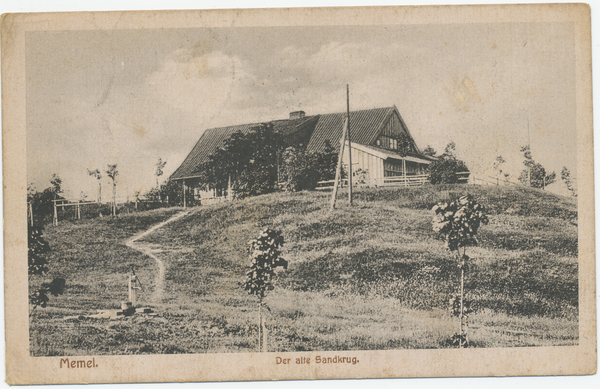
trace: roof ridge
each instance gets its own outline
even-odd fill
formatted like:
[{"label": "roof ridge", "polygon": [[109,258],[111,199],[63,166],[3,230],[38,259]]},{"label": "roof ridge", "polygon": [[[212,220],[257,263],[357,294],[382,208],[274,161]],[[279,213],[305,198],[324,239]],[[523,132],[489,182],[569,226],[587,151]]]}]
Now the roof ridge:
[{"label": "roof ridge", "polygon": [[[240,124],[225,126],[213,127],[205,129],[205,132],[211,130],[224,129],[236,127],[258,125],[263,124],[267,124],[273,122],[279,122],[296,120],[303,119],[307,120],[314,117],[319,116],[329,115],[346,114],[346,110],[342,112],[337,112],[325,113],[321,114],[307,115],[301,118],[293,119],[288,118],[280,119],[276,119],[259,122],[244,123]],[[395,107],[395,105],[390,106],[372,108],[369,108],[349,111],[352,112],[360,112],[376,110],[391,109],[392,111]]]},{"label": "roof ridge", "polygon": [[[369,108],[356,110],[352,110],[350,111],[351,113],[356,112],[360,112],[377,110],[392,109],[394,109],[395,105],[393,106],[379,107],[373,108]],[[342,112],[336,112],[330,113],[320,114],[321,116],[328,115],[346,114],[348,112],[344,111]]]},{"label": "roof ridge", "polygon": [[211,130],[219,130],[237,127],[247,126],[251,126],[265,124],[276,122],[281,122],[298,120],[305,119],[303,120],[308,120],[316,117],[321,115],[323,114],[317,114],[313,115],[308,115],[301,118],[292,119],[288,118],[282,119],[276,119],[259,122],[244,123],[240,124],[226,126],[214,127],[209,128],[205,129],[205,132]]}]

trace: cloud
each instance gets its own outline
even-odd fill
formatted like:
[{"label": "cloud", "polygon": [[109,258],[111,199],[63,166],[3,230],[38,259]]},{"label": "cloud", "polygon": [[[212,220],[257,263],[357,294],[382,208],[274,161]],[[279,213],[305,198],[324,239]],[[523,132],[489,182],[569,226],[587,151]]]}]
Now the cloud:
[{"label": "cloud", "polygon": [[210,119],[217,115],[225,108],[235,103],[248,98],[247,89],[258,82],[246,64],[236,56],[230,56],[218,51],[203,54],[199,56],[193,56],[189,49],[180,49],[173,53],[172,57],[164,61],[160,69],[149,76],[147,81],[149,94],[167,106],[188,112],[202,112]]}]

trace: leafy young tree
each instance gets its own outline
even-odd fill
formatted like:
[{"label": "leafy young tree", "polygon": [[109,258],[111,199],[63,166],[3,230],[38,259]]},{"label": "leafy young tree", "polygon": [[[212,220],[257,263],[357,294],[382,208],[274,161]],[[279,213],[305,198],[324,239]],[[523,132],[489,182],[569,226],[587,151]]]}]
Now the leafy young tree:
[{"label": "leafy young tree", "polygon": [[429,165],[429,180],[431,184],[453,184],[458,182],[458,178],[456,173],[469,171],[465,163],[455,157],[456,144],[452,142],[447,145],[443,154],[435,161]]},{"label": "leafy young tree", "polygon": [[161,157],[159,157],[156,166],[155,164],[156,169],[155,173],[156,177],[156,183],[157,189],[159,186],[159,177],[163,175],[163,170],[167,162],[168,161],[163,161]]},{"label": "leafy young tree", "polygon": [[56,174],[52,174],[52,176],[50,182],[54,191],[54,193],[59,194],[57,193],[62,193],[62,179]]},{"label": "leafy young tree", "polygon": [[529,146],[523,146],[520,150],[523,154],[524,159],[523,163],[526,168],[521,173],[518,180],[524,185],[536,188],[545,189],[546,186],[555,182],[556,178],[556,173],[554,172],[548,174],[543,166],[533,160]]},{"label": "leafy young tree", "polygon": [[427,145],[427,146],[422,152],[422,154],[428,156],[435,157],[437,153],[435,149],[433,149],[433,147],[429,145]]},{"label": "leafy young tree", "polygon": [[502,156],[498,156],[494,162],[493,167],[496,173],[497,177],[497,184],[499,179],[504,179],[504,180],[508,179],[509,175],[508,173],[503,172],[503,166],[506,162],[506,161]]},{"label": "leafy young tree", "polygon": [[118,175],[117,164],[108,164],[105,172],[109,178],[111,178],[113,186],[113,197],[112,212],[113,216],[116,216],[116,178]]},{"label": "leafy young tree", "polygon": [[[453,313],[459,317],[460,328],[460,332],[453,337],[453,341],[458,343],[459,349],[469,344],[464,322],[466,314],[464,296],[464,282],[465,272],[468,268],[470,258],[466,254],[466,247],[477,245],[476,235],[481,224],[488,224],[488,219],[484,207],[476,202],[471,195],[461,196],[458,200],[447,203],[440,203],[432,208],[435,214],[432,222],[433,230],[444,238],[446,247],[455,254],[460,272],[460,287],[459,300],[455,299],[451,299],[451,309]],[[463,250],[462,255],[460,251],[461,247]]]},{"label": "leafy young tree", "polygon": [[102,175],[99,169],[92,170],[88,169],[87,171],[89,176],[91,176],[97,179],[99,187],[98,192],[98,202],[101,203],[101,181]]},{"label": "leafy young tree", "polygon": [[567,188],[573,197],[577,197],[577,190],[571,177],[571,174],[569,170],[566,166],[563,166],[561,173],[561,178],[565,184]]},{"label": "leafy young tree", "polygon": [[246,273],[246,277],[245,281],[242,285],[249,294],[257,296],[259,300],[258,306],[259,326],[258,325],[259,333],[259,350],[261,350],[261,329],[263,334],[262,347],[263,352],[267,351],[266,341],[267,337],[265,322],[262,313],[262,308],[268,308],[263,301],[267,293],[274,289],[273,281],[275,274],[275,269],[280,266],[287,270],[288,262],[282,258],[280,249],[284,243],[284,239],[280,232],[267,228],[260,232],[257,238],[250,242],[249,255],[250,265]]}]

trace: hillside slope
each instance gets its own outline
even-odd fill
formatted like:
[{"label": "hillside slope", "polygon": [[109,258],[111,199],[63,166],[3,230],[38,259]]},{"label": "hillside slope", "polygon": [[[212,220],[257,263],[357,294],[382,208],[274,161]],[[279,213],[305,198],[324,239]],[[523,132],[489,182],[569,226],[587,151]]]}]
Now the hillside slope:
[{"label": "hillside slope", "polygon": [[[475,261],[466,278],[467,299],[471,302],[469,333],[473,346],[492,347],[578,344],[577,209],[575,200],[535,190],[520,188],[467,186],[463,185],[397,189],[363,189],[356,194],[354,207],[348,207],[342,199],[334,212],[328,209],[329,193],[308,192],[271,194],[234,202],[196,208],[193,213],[145,237],[143,241],[160,249],[160,255],[166,266],[164,301],[155,305],[160,317],[137,324],[122,322],[119,328],[127,342],[111,343],[112,331],[100,331],[104,324],[88,323],[95,336],[114,346],[99,351],[90,341],[85,347],[71,346],[80,353],[168,353],[253,351],[256,343],[256,301],[239,288],[247,263],[247,243],[265,226],[281,230],[285,238],[284,257],[291,262],[288,270],[279,272],[276,289],[266,298],[271,311],[268,321],[271,328],[270,349],[274,351],[416,348],[450,347],[449,340],[459,324],[448,314],[448,301],[457,291],[458,273],[455,261],[431,229],[432,205],[469,192],[488,208],[491,222],[480,230],[480,246],[466,251]],[[32,328],[49,325],[60,316],[44,313]],[[66,295],[50,303],[59,308],[69,299]],[[157,320],[163,331],[155,331]],[[89,228],[84,222],[78,228]]]}]

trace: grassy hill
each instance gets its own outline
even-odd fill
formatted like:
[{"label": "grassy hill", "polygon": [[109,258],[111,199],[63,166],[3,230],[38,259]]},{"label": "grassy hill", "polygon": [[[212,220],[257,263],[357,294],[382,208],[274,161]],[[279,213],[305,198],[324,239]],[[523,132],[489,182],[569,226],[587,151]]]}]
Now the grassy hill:
[{"label": "grassy hill", "polygon": [[[526,188],[461,185],[394,189],[364,189],[357,192],[353,208],[341,200],[336,211],[328,211],[329,193],[312,192],[271,194],[239,201],[195,208],[191,214],[159,229],[138,242],[153,248],[166,267],[162,300],[153,299],[158,264],[142,254],[123,245],[126,239],[182,209],[159,210],[48,227],[45,234],[51,245],[53,273],[67,278],[66,295],[52,299],[48,308],[36,310],[30,325],[32,355],[240,352],[256,351],[257,301],[239,288],[247,265],[247,244],[264,226],[282,230],[285,240],[283,255],[291,263],[287,271],[279,271],[276,289],[265,299],[271,310],[266,320],[270,329],[269,351],[428,348],[450,347],[449,338],[457,331],[458,321],[448,313],[448,300],[457,292],[459,275],[455,261],[431,229],[432,205],[469,192],[488,208],[490,223],[479,230],[480,246],[466,250],[474,262],[466,277],[466,298],[472,302],[468,333],[474,347],[497,347],[578,344],[577,206],[575,200]],[[97,309],[116,307],[127,297],[126,279],[131,263],[145,286],[142,302],[154,308],[159,315],[153,318],[137,317],[116,321],[80,318],[64,320],[64,316],[92,314]]]}]

